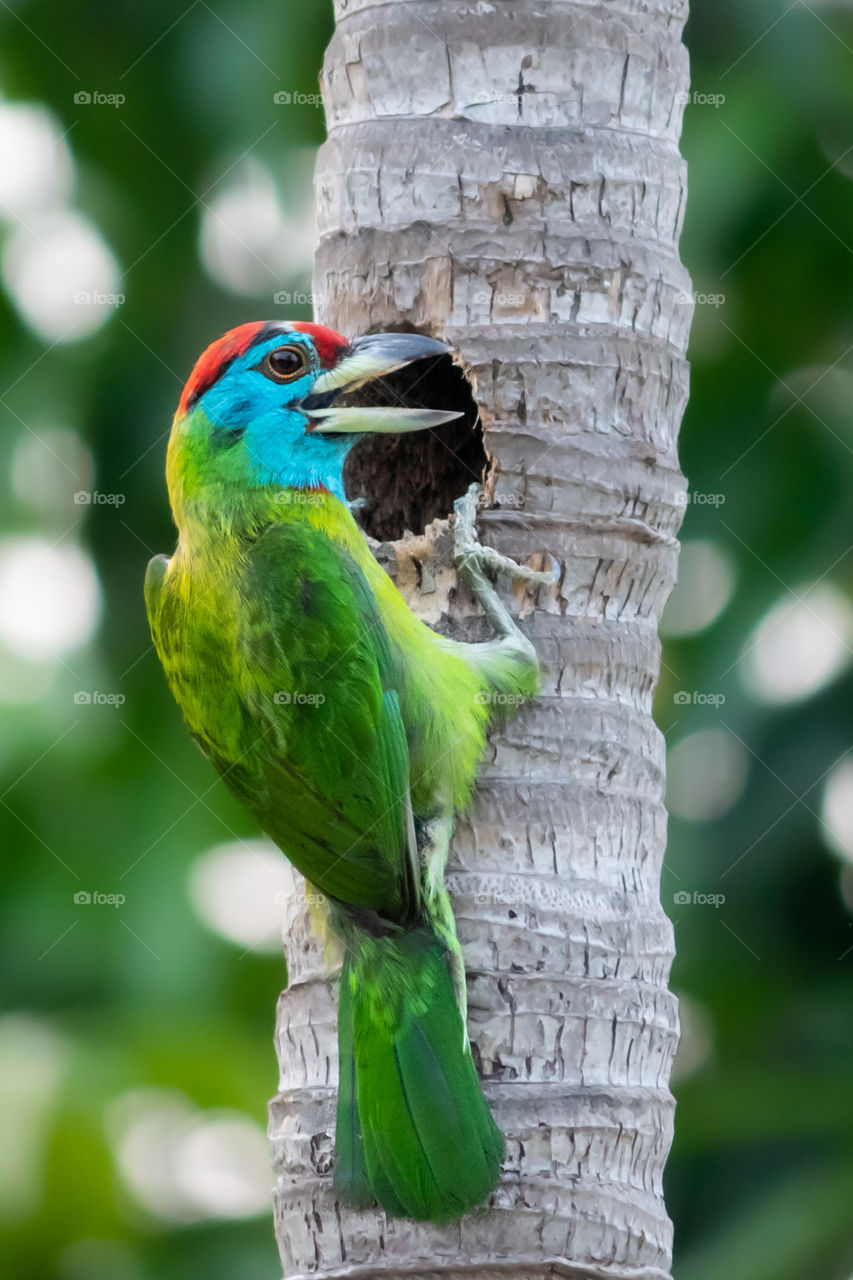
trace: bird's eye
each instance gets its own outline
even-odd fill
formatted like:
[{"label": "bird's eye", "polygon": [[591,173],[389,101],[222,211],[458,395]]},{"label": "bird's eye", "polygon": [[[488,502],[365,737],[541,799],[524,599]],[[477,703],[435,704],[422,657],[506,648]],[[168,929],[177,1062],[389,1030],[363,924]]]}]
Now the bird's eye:
[{"label": "bird's eye", "polygon": [[305,373],[308,367],[308,362],[305,349],[297,344],[293,344],[274,349],[265,356],[260,367],[265,376],[278,383],[285,383],[293,381]]}]

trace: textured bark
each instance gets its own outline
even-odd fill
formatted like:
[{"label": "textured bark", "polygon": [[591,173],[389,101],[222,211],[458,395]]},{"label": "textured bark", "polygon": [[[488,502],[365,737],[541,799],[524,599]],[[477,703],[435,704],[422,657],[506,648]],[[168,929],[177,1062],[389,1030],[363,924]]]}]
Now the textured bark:
[{"label": "textured bark", "polygon": [[[335,990],[303,896],[287,907],[286,946],[291,985],[280,1001],[277,1035],[282,1081],[270,1115],[277,1170],[276,1223],[285,1276],[600,1277],[666,1280],[672,1239],[660,1184],[673,1129],[669,1074],[677,1037],[677,1007],[666,987],[674,944],[658,891],[665,836],[663,740],[650,715],[659,666],[658,618],[674,580],[683,492],[675,441],[686,398],[690,285],[676,253],[686,187],[678,140],[688,61],[680,41],[687,0],[569,3],[557,0],[337,0],[337,26],[322,76],[329,130],[316,175],[321,236],[315,275],[319,318],[348,334],[405,323],[443,337],[459,349],[485,422],[493,503],[480,518],[482,539],[523,562],[547,547],[564,569],[559,591],[513,602],[542,657],[545,695],[492,744],[473,812],[457,829],[450,881],[469,974],[469,1031],[509,1153],[501,1185],[487,1209],[445,1229],[340,1209],[333,1200],[330,1175],[336,1077]],[[421,615],[455,634],[475,638],[488,632],[472,601],[455,590],[446,523],[391,554],[391,569]]]}]

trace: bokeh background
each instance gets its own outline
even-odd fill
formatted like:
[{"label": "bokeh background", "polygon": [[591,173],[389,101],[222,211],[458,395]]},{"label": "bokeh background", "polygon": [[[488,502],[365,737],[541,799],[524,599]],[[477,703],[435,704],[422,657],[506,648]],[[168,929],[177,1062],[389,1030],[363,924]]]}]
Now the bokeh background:
[{"label": "bokeh background", "polygon": [[[23,0],[0,8],[0,519],[0,828],[4,871],[0,910],[0,1251],[14,1280],[277,1280],[264,1132],[266,1099],[274,1092],[273,1003],[285,976],[278,937],[285,873],[184,733],[150,647],[140,588],[147,557],[173,544],[162,474],[166,430],[183,381],[198,351],[219,331],[250,317],[311,315],[311,157],[324,132],[316,76],[331,27],[330,3],[78,4]],[[680,585],[667,612],[658,719],[670,746],[671,837],[662,890],[679,946],[673,981],[683,1001],[684,1040],[677,1067],[678,1125],[667,1181],[679,1280],[850,1280],[853,1270],[853,724],[853,307],[853,16],[845,3],[720,0],[697,8],[687,31],[695,78],[683,135],[692,186],[682,250],[696,285],[692,399],[682,433],[682,462],[690,481]]]}]

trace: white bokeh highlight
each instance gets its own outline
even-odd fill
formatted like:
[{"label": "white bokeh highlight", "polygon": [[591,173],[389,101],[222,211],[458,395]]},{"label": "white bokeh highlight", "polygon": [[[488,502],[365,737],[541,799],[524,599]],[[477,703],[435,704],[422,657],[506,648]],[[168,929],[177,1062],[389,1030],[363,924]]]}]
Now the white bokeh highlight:
[{"label": "white bokeh highlight", "polygon": [[75,342],[90,336],[114,315],[123,298],[120,289],[120,269],[113,253],[96,226],[81,213],[67,208],[40,213],[12,230],[5,241],[2,256],[2,275],[5,288],[25,323],[42,339],[48,342]]},{"label": "white bokeh highlight", "polygon": [[72,195],[74,184],[74,167],[70,151],[57,118],[42,104],[0,102],[0,217],[13,220],[25,218],[35,210],[66,203]]},{"label": "white bokeh highlight", "polygon": [[310,278],[316,234],[309,173],[306,187],[295,182],[295,188],[306,193],[295,210],[286,210],[272,172],[255,157],[245,160],[203,208],[200,235],[200,255],[206,271],[217,284],[234,293],[250,296],[269,290],[273,295],[281,281]]},{"label": "white bokeh highlight", "polygon": [[686,735],[669,750],[667,765],[667,805],[671,813],[678,817],[695,822],[709,821],[720,817],[731,809],[744,791],[750,761],[744,748],[726,729],[703,729]]},{"label": "white bokeh highlight", "polygon": [[215,846],[196,859],[189,871],[188,887],[191,903],[197,915],[208,928],[236,945],[259,952],[280,953],[284,903],[296,892],[292,869],[282,853],[268,840],[236,841]]},{"label": "white bokeh highlight", "polygon": [[849,865],[844,866],[841,871],[839,888],[842,900],[847,910],[853,915],[853,863]]},{"label": "white bokeh highlight", "polygon": [[37,1209],[42,1193],[53,1106],[68,1065],[68,1051],[65,1042],[47,1021],[31,1014],[13,1013],[0,1018],[0,1130],[4,1136],[0,1148],[0,1219],[17,1223],[23,1217]]},{"label": "white bokeh highlight", "polygon": [[38,702],[45,697],[52,689],[59,663],[44,660],[34,663],[30,663],[12,655],[0,647],[0,703],[9,706],[21,706]]},{"label": "white bokeh highlight", "polygon": [[743,680],[749,692],[760,701],[770,704],[781,704],[802,700],[820,691],[845,669],[853,656],[853,609],[845,596],[829,582],[802,587],[773,606],[760,622],[747,644],[742,661]]},{"label": "white bokeh highlight", "polygon": [[720,616],[730,602],[735,586],[735,572],[732,559],[718,544],[709,540],[684,541],[679,557],[678,582],[666,606],[661,622],[661,634],[674,638],[696,634],[706,629]]},{"label": "white bokeh highlight", "polygon": [[13,491],[18,501],[45,516],[67,518],[74,506],[74,492],[91,491],[94,474],[94,464],[91,451],[75,431],[61,427],[41,427],[21,431],[12,455],[11,476]]},{"label": "white bokeh highlight", "polygon": [[239,1219],[252,1217],[270,1211],[272,1179],[267,1141],[262,1127],[249,1116],[232,1110],[203,1111],[178,1090],[147,1089],[126,1093],[115,1100],[108,1114],[107,1125],[113,1152],[123,1183],[138,1205],[163,1221],[190,1222],[205,1219]]},{"label": "white bokeh highlight", "polygon": [[711,1014],[706,1006],[684,992],[678,992],[679,1017],[681,1032],[671,1077],[673,1083],[680,1084],[702,1070],[712,1060],[714,1045],[714,1032]]},{"label": "white bokeh highlight", "polygon": [[823,838],[830,848],[853,866],[853,758],[846,756],[830,773],[824,785],[821,810]]},{"label": "white bokeh highlight", "polygon": [[59,656],[82,647],[92,638],[100,619],[102,604],[100,583],[91,557],[78,546],[52,545],[40,536],[8,537],[0,542],[0,644],[12,657],[31,664],[55,662]]}]

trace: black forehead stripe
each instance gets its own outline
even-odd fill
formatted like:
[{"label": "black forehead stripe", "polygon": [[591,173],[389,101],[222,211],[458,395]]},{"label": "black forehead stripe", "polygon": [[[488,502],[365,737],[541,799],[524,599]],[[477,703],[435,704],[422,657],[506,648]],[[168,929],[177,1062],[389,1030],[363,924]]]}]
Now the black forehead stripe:
[{"label": "black forehead stripe", "polygon": [[280,334],[285,334],[290,332],[290,328],[285,322],[279,321],[267,321],[261,327],[246,349],[249,350],[267,341],[271,338]]}]

